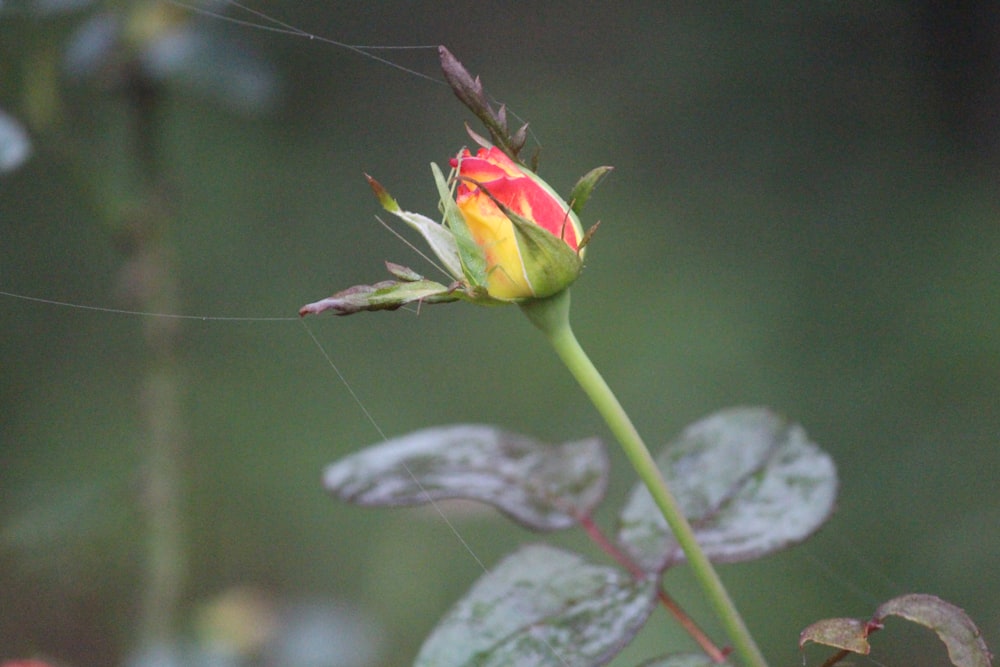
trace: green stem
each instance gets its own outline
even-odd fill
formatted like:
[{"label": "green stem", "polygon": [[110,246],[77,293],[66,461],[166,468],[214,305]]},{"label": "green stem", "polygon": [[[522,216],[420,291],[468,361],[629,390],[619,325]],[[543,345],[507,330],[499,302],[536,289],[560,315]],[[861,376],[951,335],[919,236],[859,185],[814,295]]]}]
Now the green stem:
[{"label": "green stem", "polygon": [[522,304],[522,309],[529,318],[547,337],[558,355],[602,416],[618,441],[639,477],[649,491],[685,554],[695,576],[731,639],[736,650],[746,664],[753,667],[768,667],[766,662],[713,566],[698,544],[693,531],[645,444],[618,400],[576,339],[569,321],[569,290],[547,299],[535,300]]}]

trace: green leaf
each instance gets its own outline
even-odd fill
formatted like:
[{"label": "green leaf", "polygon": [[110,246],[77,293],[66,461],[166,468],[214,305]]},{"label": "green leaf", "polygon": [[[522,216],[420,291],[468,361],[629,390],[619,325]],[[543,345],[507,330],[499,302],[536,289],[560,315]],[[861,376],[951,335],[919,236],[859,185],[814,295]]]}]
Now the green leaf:
[{"label": "green leaf", "polygon": [[610,166],[602,166],[593,169],[582,177],[576,184],[573,189],[570,196],[570,203],[573,211],[579,215],[586,203],[589,199],[593,191],[606,174],[614,169]]},{"label": "green leaf", "polygon": [[867,638],[873,628],[866,622],[858,619],[848,618],[833,618],[817,621],[806,628],[800,633],[799,644],[801,650],[807,642],[811,642],[853,652],[864,655],[868,655],[870,651],[870,645]]},{"label": "green leaf", "polygon": [[656,585],[652,579],[636,581],[622,570],[588,563],[578,555],[544,545],[528,545],[506,558],[476,583],[466,596],[453,607],[425,642],[415,662],[416,667],[536,667],[555,665],[603,665],[622,649],[647,620],[655,602]]},{"label": "green leaf", "polygon": [[605,494],[609,469],[605,449],[598,439],[552,445],[490,426],[468,424],[423,429],[367,448],[343,459],[327,468],[324,479],[325,487],[339,499],[359,505],[380,506],[414,505],[445,498],[467,498],[491,504],[518,522],[536,530],[558,530],[576,525],[578,516],[589,515]]},{"label": "green leaf", "polygon": [[979,629],[962,609],[933,595],[921,594],[909,594],[894,598],[884,603],[876,610],[875,619],[881,622],[886,616],[898,616],[933,630],[947,647],[950,661],[957,667],[991,667],[991,654],[982,637]]},{"label": "green leaf", "polygon": [[300,316],[321,313],[331,309],[337,315],[347,315],[364,311],[395,310],[408,303],[417,302],[431,304],[453,302],[467,296],[455,286],[450,287],[424,279],[410,269],[396,265],[390,265],[390,270],[394,275],[406,277],[401,281],[384,281],[370,285],[357,285],[341,291],[325,299],[303,306],[299,311]]},{"label": "green leaf", "polygon": [[[662,451],[657,462],[708,557],[715,562],[735,562],[758,558],[801,541],[817,529],[831,514],[836,494],[836,473],[832,459],[809,440],[802,428],[763,408],[732,408],[713,415],[688,427],[679,437]],[[619,538],[623,547],[640,566],[650,572],[660,571],[682,560],[684,556],[644,486],[637,485],[620,515]]]},{"label": "green leaf", "polygon": [[642,663],[639,667],[727,667],[732,664],[728,662],[718,663],[702,653],[686,653],[682,654],[673,654],[659,657]]}]

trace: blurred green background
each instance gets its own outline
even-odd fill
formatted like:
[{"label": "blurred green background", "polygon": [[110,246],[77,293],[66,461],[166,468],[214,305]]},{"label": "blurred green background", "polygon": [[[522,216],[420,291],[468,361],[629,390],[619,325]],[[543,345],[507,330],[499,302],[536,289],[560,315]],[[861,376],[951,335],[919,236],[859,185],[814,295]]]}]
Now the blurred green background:
[{"label": "blurred green background", "polygon": [[[686,424],[733,404],[766,404],[800,422],[836,459],[842,481],[838,512],[822,531],[804,545],[758,562],[724,567],[722,573],[773,665],[802,664],[796,644],[800,628],[826,616],[866,616],[885,598],[912,591],[938,594],[969,611],[995,650],[1000,644],[1000,11],[994,3],[598,3],[267,3],[251,6],[313,33],[354,44],[446,44],[500,101],[531,122],[545,179],[563,192],[594,165],[617,167],[588,204],[584,224],[603,221],[573,294],[576,331],[650,443],[664,443]],[[436,621],[482,572],[474,559],[432,510],[364,510],[329,501],[319,484],[323,465],[380,438],[352,391],[387,435],[460,420],[495,423],[554,441],[608,434],[568,375],[517,310],[453,306],[307,321],[350,387],[349,391],[298,321],[179,321],[175,340],[182,391],[182,509],[187,561],[176,626],[186,651],[211,636],[218,646],[254,653],[247,628],[275,628],[257,664],[342,665],[407,665]],[[168,25],[193,30],[213,48],[155,80],[153,156],[166,196],[176,312],[221,317],[294,317],[299,306],[353,284],[383,279],[386,258],[435,273],[373,219],[379,209],[361,174],[371,172],[409,209],[434,214],[436,201],[428,163],[442,163],[468,140],[461,124],[472,119],[447,88],[322,42],[251,29],[167,5]],[[146,524],[139,497],[148,457],[138,395],[149,366],[148,318],[49,305],[0,295],[0,659],[35,654],[80,667],[136,662],[138,611],[145,586]],[[105,9],[134,22],[142,4],[64,8],[40,2],[0,5],[0,106],[30,131],[35,153],[19,170],[0,176],[0,291],[107,308],[145,309],[125,297],[136,258],[123,237],[120,211],[131,203],[136,148],[126,96],[82,50],[80,29]],[[486,565],[538,536],[478,510],[450,515],[462,537]],[[897,624],[874,640],[879,664],[938,665],[946,658],[934,640]],[[615,665],[690,646],[661,610]],[[634,476],[613,446],[614,478],[600,520],[608,528]],[[719,636],[683,567],[666,578],[669,589]],[[439,80],[433,49],[378,53]],[[567,533],[552,540],[601,558],[582,536]],[[261,22],[250,14],[216,4],[227,16]]]}]

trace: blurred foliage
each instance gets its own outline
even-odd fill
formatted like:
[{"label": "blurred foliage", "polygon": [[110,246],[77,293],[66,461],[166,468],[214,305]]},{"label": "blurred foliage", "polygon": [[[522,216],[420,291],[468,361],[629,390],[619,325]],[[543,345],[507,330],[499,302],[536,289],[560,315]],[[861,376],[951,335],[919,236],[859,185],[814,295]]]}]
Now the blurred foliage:
[{"label": "blurred foliage", "polygon": [[[546,181],[564,191],[596,163],[617,166],[589,203],[584,225],[603,220],[573,294],[576,332],[653,446],[718,407],[765,403],[801,422],[836,460],[842,481],[839,511],[819,536],[788,553],[722,571],[772,664],[794,664],[798,630],[819,617],[860,615],[886,598],[911,590],[937,594],[969,611],[992,647],[1000,646],[1000,531],[1000,195],[1000,11],[991,3],[821,3],[707,7],[671,2],[486,4],[473,13],[447,3],[255,4],[289,24],[353,44],[446,44],[503,101],[530,123]],[[186,21],[254,54],[283,80],[270,109],[221,100],[175,75],[163,78],[157,144],[174,208],[173,244],[184,313],[218,316],[293,317],[301,304],[377,275],[402,246],[378,225],[363,170],[378,178],[407,209],[432,213],[436,198],[427,163],[447,159],[466,139],[461,123],[470,119],[446,88],[329,45],[258,31],[172,8]],[[206,636],[209,611],[227,591],[253,590],[261,613],[292,626],[303,609],[350,609],[378,639],[357,664],[407,664],[432,625],[482,571],[438,516],[419,510],[362,510],[333,503],[320,490],[323,465],[381,437],[299,322],[184,321],[181,333],[188,437],[186,517],[190,554],[184,636]],[[132,646],[144,529],[134,495],[142,461],[136,395],[144,360],[143,318],[0,297],[6,334],[0,340],[0,658],[40,654],[80,667],[123,663]],[[110,222],[128,196],[126,113],[114,87],[66,76],[65,55],[77,29],[101,10],[127,12],[141,5],[63,7],[40,16],[26,3],[0,4],[0,106],[29,132],[34,154],[17,171],[0,176],[0,291],[108,308],[124,308],[121,233]],[[389,436],[433,424],[481,420],[557,442],[606,432],[570,379],[516,310],[441,307],[418,313],[376,314],[307,322],[378,426]],[[452,515],[461,536],[487,566],[533,536],[484,511]],[[615,664],[689,646],[665,618],[659,618]],[[873,657],[894,664],[937,665],[938,650],[904,642],[886,659],[877,638]],[[691,582],[678,572],[666,584],[696,617],[707,617]],[[435,51],[391,52],[391,59],[437,78]],[[609,496],[623,498],[633,479],[619,456]],[[563,542],[587,550],[582,536]]]}]

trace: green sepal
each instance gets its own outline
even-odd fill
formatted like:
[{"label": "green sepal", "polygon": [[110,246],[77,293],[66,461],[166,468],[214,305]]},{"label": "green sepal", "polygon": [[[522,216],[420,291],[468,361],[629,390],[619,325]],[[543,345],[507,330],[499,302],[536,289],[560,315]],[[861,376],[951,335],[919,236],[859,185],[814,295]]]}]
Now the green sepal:
[{"label": "green sepal", "polygon": [[382,206],[387,211],[393,213],[400,211],[400,207],[397,202],[380,183],[368,174],[364,173],[366,180]]},{"label": "green sepal", "polygon": [[475,131],[466,122],[465,127],[467,133],[474,143],[483,148],[489,149],[495,146],[494,144]]},{"label": "green sepal", "polygon": [[490,296],[484,287],[470,286],[462,281],[457,281],[447,286],[427,279],[408,267],[386,261],[387,270],[398,280],[388,280],[369,285],[355,285],[319,301],[305,305],[299,311],[299,316],[334,311],[334,315],[348,315],[364,311],[394,310],[411,303],[428,304],[445,303],[463,300],[482,305],[500,305],[506,302]]},{"label": "green sepal", "polygon": [[[493,196],[485,187],[480,186],[506,217],[511,220],[528,282],[532,291],[532,297],[511,299],[512,303],[528,299],[549,297],[566,289],[577,279],[582,270],[584,249],[583,244],[576,252],[562,239],[532,221],[518,214]],[[534,181],[557,201],[565,205],[567,219],[565,224],[574,226],[578,239],[583,227],[576,214],[545,181],[529,170],[522,169],[523,173]],[[482,249],[469,236],[469,241],[475,245],[475,249],[482,258]],[[461,217],[456,205],[452,202],[455,212]],[[460,223],[465,228],[464,217]],[[483,263],[485,275],[485,257]],[[482,285],[486,285],[484,276]]]},{"label": "green sepal", "polygon": [[444,270],[456,280],[466,279],[457,241],[452,231],[441,224],[421,214],[403,210],[394,199],[380,183],[367,174],[365,174],[370,186],[384,209],[402,220],[423,237],[443,266]]},{"label": "green sepal", "polygon": [[582,177],[576,184],[573,189],[570,196],[570,206],[575,213],[580,214],[583,208],[593,191],[606,174],[614,169],[610,166],[601,166],[593,169]]},{"label": "green sepal", "polygon": [[579,250],[581,254],[589,243],[600,226],[601,222],[599,221],[587,229],[579,244]]},{"label": "green sepal", "polygon": [[384,281],[370,285],[356,285],[341,291],[325,299],[303,306],[299,312],[300,316],[320,313],[331,310],[337,315],[347,315],[365,311],[394,310],[412,302],[429,303],[442,303],[456,301],[464,297],[460,285],[447,286],[422,278],[418,280],[392,281]]},{"label": "green sepal", "polygon": [[527,278],[533,293],[532,298],[545,298],[564,291],[577,279],[581,272],[583,264],[581,256],[564,241],[541,227],[498,203],[504,213],[511,220]]},{"label": "green sepal", "polygon": [[424,280],[423,276],[408,267],[388,261],[386,261],[385,264],[388,271],[396,278],[404,282],[414,282]]},{"label": "green sepal", "polygon": [[[566,224],[573,226],[578,242],[582,239],[584,232],[581,222],[574,208],[569,204],[543,179],[534,172],[526,168],[521,171],[526,176],[532,180],[541,188],[547,192],[551,198],[558,202],[566,212]],[[515,214],[512,214],[495,199],[494,200],[513,221]],[[579,244],[577,251],[581,260],[585,252],[583,244]],[[560,243],[572,252],[572,249],[561,239],[557,239]],[[537,224],[531,223],[533,226],[538,227]]]},{"label": "green sepal", "polygon": [[486,258],[483,250],[474,239],[461,212],[458,208],[452,191],[443,173],[435,162],[431,166],[440,201],[440,208],[444,218],[445,224],[453,237],[456,245],[456,251],[461,267],[461,276],[467,284],[473,288],[485,288],[487,284],[487,269]]}]

